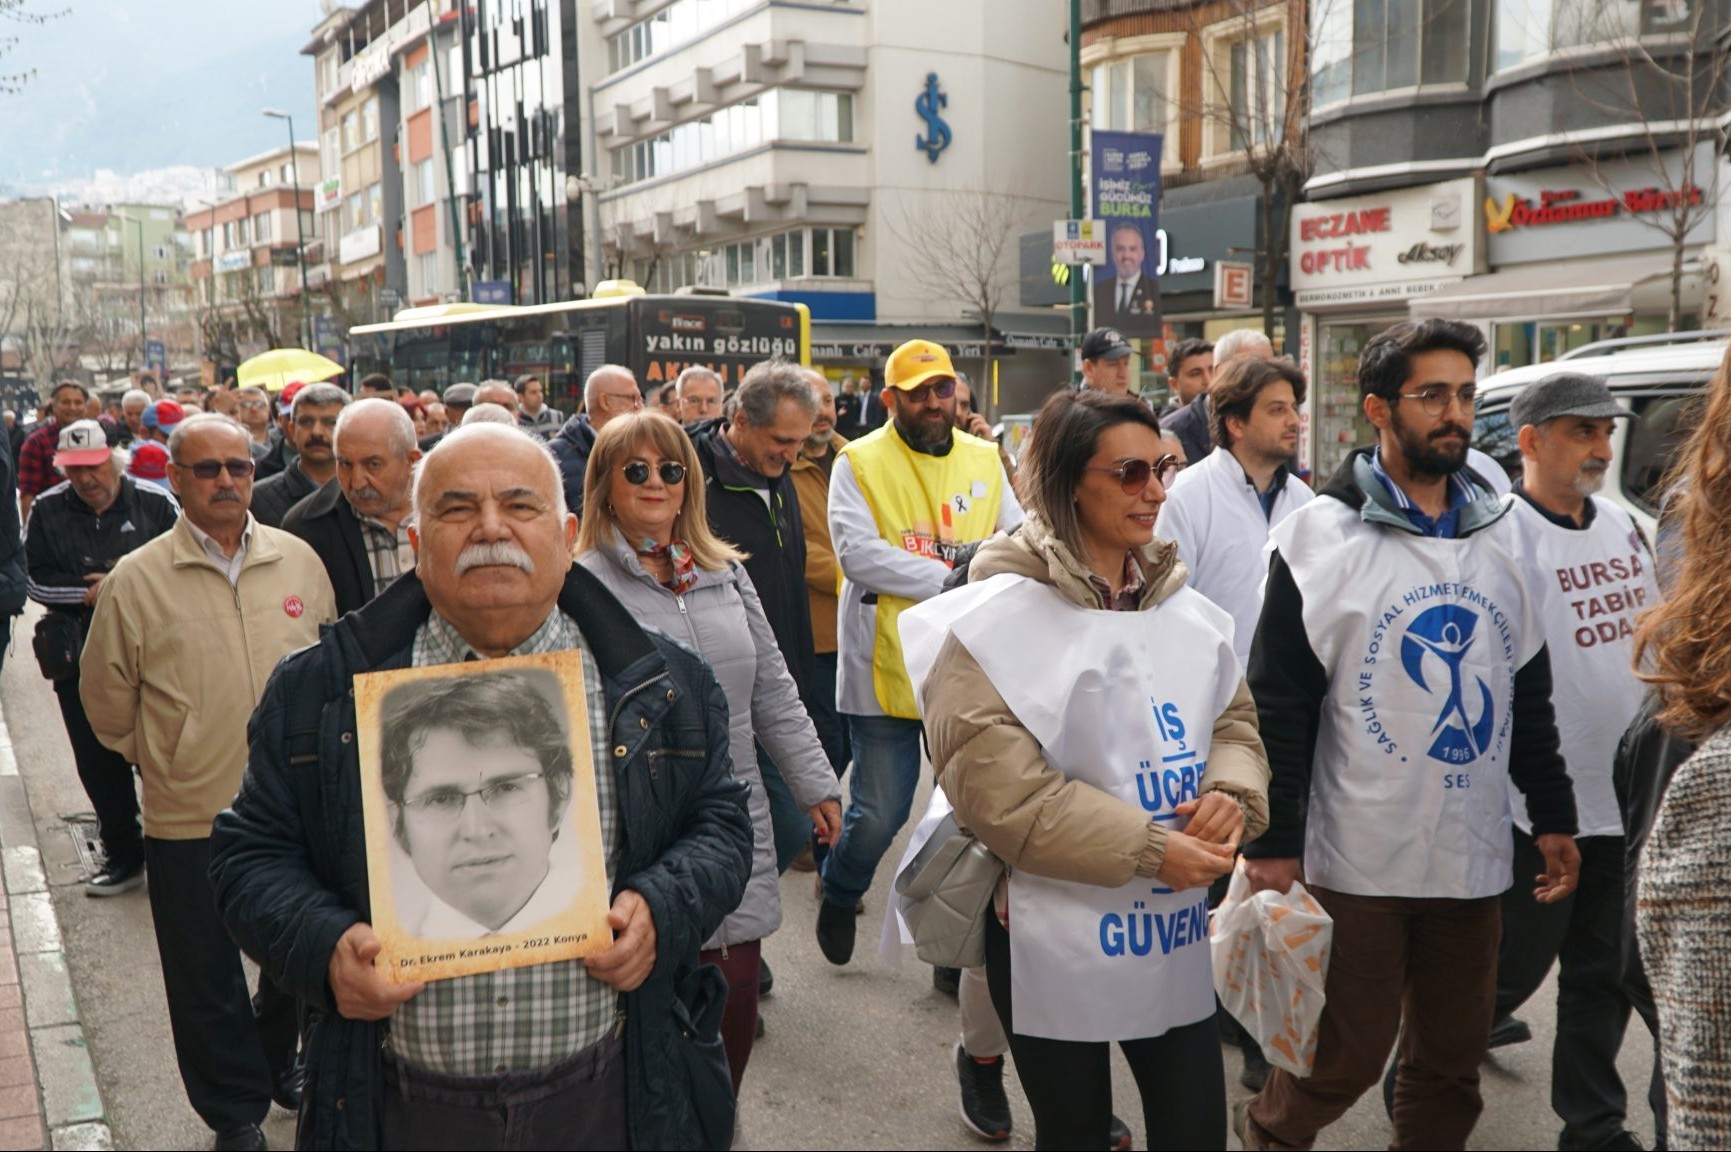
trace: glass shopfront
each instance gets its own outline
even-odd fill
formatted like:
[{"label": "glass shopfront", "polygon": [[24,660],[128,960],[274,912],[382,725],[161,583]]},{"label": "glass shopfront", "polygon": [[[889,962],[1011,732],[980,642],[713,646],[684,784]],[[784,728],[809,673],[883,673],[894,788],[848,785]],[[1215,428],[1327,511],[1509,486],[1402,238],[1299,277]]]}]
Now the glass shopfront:
[{"label": "glass shopfront", "polygon": [[1375,442],[1375,430],[1364,417],[1357,372],[1359,354],[1370,338],[1406,318],[1398,313],[1370,319],[1355,317],[1337,322],[1324,319],[1317,322],[1317,351],[1310,408],[1313,414],[1314,448],[1311,466],[1314,487],[1321,488],[1353,449]]}]

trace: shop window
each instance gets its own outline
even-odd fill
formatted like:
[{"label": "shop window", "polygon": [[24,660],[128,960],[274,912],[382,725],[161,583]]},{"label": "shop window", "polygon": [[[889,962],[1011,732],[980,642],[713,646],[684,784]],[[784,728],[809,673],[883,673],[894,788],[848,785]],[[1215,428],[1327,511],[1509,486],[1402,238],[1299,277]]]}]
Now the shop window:
[{"label": "shop window", "polygon": [[1318,323],[1317,360],[1311,402],[1316,446],[1311,470],[1320,483],[1332,474],[1354,449],[1375,442],[1376,431],[1363,414],[1358,379],[1358,361],[1361,350],[1371,338],[1406,316],[1390,316],[1359,323]]},{"label": "shop window", "polygon": [[360,131],[360,119],[358,111],[352,110],[343,116],[341,123],[341,146],[344,154],[354,151],[361,144]]},{"label": "shop window", "polygon": [[379,138],[379,103],[376,97],[367,100],[362,107],[362,122],[364,141],[371,142]]},{"label": "shop window", "polygon": [[635,183],[695,168],[778,139],[846,143],[853,141],[853,99],[850,93],[780,88],[740,102],[654,136],[611,150],[611,165],[621,184]]}]

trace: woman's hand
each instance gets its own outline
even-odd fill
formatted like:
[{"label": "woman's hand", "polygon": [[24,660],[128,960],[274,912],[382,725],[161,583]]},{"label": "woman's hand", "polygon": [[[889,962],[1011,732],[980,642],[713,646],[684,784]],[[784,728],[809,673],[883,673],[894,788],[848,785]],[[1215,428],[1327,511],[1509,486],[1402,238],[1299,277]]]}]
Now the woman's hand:
[{"label": "woman's hand", "polygon": [[1207,886],[1216,879],[1227,874],[1233,868],[1235,849],[1230,845],[1210,843],[1183,832],[1168,831],[1163,862],[1155,877],[1174,891]]},{"label": "woman's hand", "polygon": [[838,800],[831,799],[824,801],[808,810],[818,842],[827,846],[833,846],[838,838],[841,830],[841,808]]},{"label": "woman's hand", "polygon": [[1194,800],[1181,803],[1174,808],[1177,814],[1191,816],[1184,834],[1213,844],[1226,845],[1236,850],[1243,834],[1244,822],[1242,806],[1231,796],[1221,791],[1212,791]]}]

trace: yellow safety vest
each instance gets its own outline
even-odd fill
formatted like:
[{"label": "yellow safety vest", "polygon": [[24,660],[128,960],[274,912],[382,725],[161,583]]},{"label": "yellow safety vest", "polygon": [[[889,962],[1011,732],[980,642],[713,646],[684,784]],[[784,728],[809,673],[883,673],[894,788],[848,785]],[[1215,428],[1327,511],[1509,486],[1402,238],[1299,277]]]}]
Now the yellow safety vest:
[{"label": "yellow safety vest", "polygon": [[[883,540],[898,548],[953,565],[958,545],[984,540],[996,530],[1003,493],[1003,472],[995,444],[957,430],[949,454],[936,456],[911,450],[889,423],[842,447]],[[915,720],[919,716],[902,656],[897,617],[916,601],[886,594],[877,595],[873,676],[878,703],[888,715]]]}]

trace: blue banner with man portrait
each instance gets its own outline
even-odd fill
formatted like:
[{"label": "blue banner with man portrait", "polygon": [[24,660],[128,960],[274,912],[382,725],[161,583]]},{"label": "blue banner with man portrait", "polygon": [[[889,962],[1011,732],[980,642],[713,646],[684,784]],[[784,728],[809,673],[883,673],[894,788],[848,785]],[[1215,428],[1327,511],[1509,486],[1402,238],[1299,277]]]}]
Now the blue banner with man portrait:
[{"label": "blue banner with man portrait", "polygon": [[1162,134],[1097,131],[1091,133],[1091,217],[1105,222],[1108,264],[1095,267],[1093,286],[1094,326],[1113,326],[1129,338],[1158,338],[1162,332],[1157,266],[1159,257],[1157,227],[1161,190]]}]

